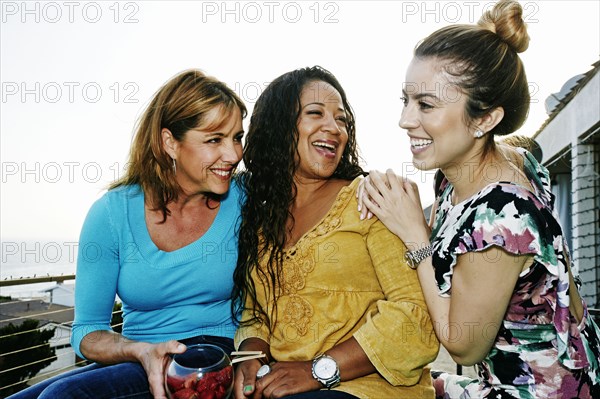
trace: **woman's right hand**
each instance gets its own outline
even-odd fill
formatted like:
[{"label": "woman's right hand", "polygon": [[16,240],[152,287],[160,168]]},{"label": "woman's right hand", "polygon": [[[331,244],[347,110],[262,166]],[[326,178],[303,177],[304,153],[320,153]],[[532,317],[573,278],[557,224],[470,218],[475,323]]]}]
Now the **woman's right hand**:
[{"label": "woman's right hand", "polygon": [[86,335],[81,342],[80,349],[85,358],[103,364],[115,364],[125,362],[139,362],[147,374],[150,390],[155,399],[166,399],[165,384],[165,371],[168,366],[171,354],[183,353],[187,349],[185,345],[175,340],[159,343],[152,343],[130,340],[113,331],[97,330]]},{"label": "woman's right hand", "polygon": [[167,399],[165,388],[165,374],[171,358],[170,355],[185,352],[186,346],[178,341],[173,340],[157,344],[147,343],[139,343],[138,354],[136,356],[146,372],[148,379],[150,391],[155,399]]},{"label": "woman's right hand", "polygon": [[258,370],[262,365],[260,361],[256,359],[250,359],[252,360],[241,361],[237,366],[235,370],[234,381],[234,389],[233,391],[235,399],[243,399],[251,396],[255,391],[256,377]]},{"label": "woman's right hand", "polygon": [[424,217],[417,185],[408,179],[396,175],[389,168],[386,173],[371,171],[363,184],[363,191],[360,195],[359,202],[367,211],[372,213],[385,224],[387,228],[407,244],[413,243],[419,246],[424,242],[429,242],[429,228]]}]

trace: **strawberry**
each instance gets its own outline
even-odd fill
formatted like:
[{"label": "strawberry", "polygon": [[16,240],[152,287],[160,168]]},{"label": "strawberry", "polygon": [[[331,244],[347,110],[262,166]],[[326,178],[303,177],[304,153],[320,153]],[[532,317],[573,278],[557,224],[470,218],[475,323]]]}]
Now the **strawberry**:
[{"label": "strawberry", "polygon": [[167,376],[166,382],[168,387],[171,392],[174,392],[184,387],[184,379],[174,376]]},{"label": "strawberry", "polygon": [[209,390],[209,379],[205,377],[206,378],[201,378],[201,379],[197,381],[195,388],[197,392],[203,392]]},{"label": "strawberry", "polygon": [[193,373],[185,377],[185,380],[183,384],[184,388],[191,389],[193,390],[196,384],[196,377],[197,379],[196,373]]},{"label": "strawberry", "polygon": [[215,393],[211,391],[204,391],[200,393],[198,399],[216,399]]},{"label": "strawberry", "polygon": [[173,396],[174,396],[175,399],[199,399],[199,397],[197,393],[193,390],[188,388],[184,388],[175,392]]},{"label": "strawberry", "polygon": [[196,390],[199,391],[214,391],[219,384],[219,383],[216,379],[216,375],[216,372],[206,373],[201,380],[200,379],[196,385]]},{"label": "strawberry", "polygon": [[233,377],[233,368],[232,366],[228,366],[223,369],[219,372],[218,379],[216,379],[220,382],[226,387],[230,385],[232,381]]},{"label": "strawberry", "polygon": [[215,399],[225,399],[226,395],[227,394],[226,389],[223,385],[219,385],[215,391]]}]

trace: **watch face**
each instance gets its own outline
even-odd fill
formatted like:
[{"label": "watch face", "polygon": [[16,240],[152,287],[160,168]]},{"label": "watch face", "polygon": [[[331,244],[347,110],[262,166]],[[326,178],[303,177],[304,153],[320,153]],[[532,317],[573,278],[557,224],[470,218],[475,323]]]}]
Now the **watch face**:
[{"label": "watch face", "polygon": [[332,378],[335,374],[337,370],[337,365],[334,360],[330,358],[325,357],[318,360],[315,364],[315,369],[314,367],[315,372],[319,378],[326,380]]}]

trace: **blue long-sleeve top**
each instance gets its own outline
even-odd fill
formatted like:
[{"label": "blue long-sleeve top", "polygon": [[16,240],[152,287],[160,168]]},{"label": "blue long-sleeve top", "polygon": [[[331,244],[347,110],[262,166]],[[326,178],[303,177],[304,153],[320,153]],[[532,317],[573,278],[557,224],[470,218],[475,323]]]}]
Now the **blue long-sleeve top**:
[{"label": "blue long-sleeve top", "polygon": [[161,251],[152,241],[145,223],[144,194],[138,185],[120,187],[109,191],[93,204],[85,220],[80,237],[77,264],[75,296],[75,315],[71,339],[72,348],[81,358],[80,344],[85,335],[98,330],[110,330],[111,314],[116,296],[122,301],[123,319],[122,335],[135,341],[154,342],[183,339],[199,335],[213,335],[232,338],[236,330],[231,314],[231,292],[233,284],[233,273],[237,259],[237,225],[240,214],[240,189],[234,180],[227,195],[222,199],[215,219],[206,233],[195,242],[172,252]]}]

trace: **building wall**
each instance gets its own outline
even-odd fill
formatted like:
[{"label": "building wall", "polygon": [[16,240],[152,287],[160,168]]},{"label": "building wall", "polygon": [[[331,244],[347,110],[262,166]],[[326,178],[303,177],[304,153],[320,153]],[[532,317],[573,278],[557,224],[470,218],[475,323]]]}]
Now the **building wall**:
[{"label": "building wall", "polygon": [[574,145],[583,134],[590,131],[600,120],[600,100],[598,94],[600,91],[600,73],[596,73],[594,77],[582,87],[574,98],[535,136],[535,140],[539,143],[543,151],[543,162],[545,163],[570,145]]},{"label": "building wall", "polygon": [[[543,128],[534,137],[543,150],[543,164],[555,162],[557,157],[570,158],[571,188],[571,251],[574,272],[579,273],[582,283],[581,292],[589,307],[600,308],[600,233],[600,174],[599,170],[600,116],[600,70],[596,66],[593,74],[587,82],[575,88],[576,94],[563,108],[559,110]],[[590,135],[594,132],[596,137]],[[563,222],[563,226],[569,224]]]},{"label": "building wall", "polygon": [[59,283],[54,287],[46,291],[49,292],[50,296],[49,302],[51,303],[69,307],[74,307],[74,284],[69,284]]},{"label": "building wall", "polygon": [[598,247],[600,243],[599,211],[600,205],[600,174],[598,174],[599,144],[576,143],[571,149],[572,163],[572,240],[573,244],[572,255],[576,271],[578,271],[582,282],[582,288],[581,292],[590,307],[600,308],[600,298],[598,298],[598,265],[600,265],[600,259]]}]

